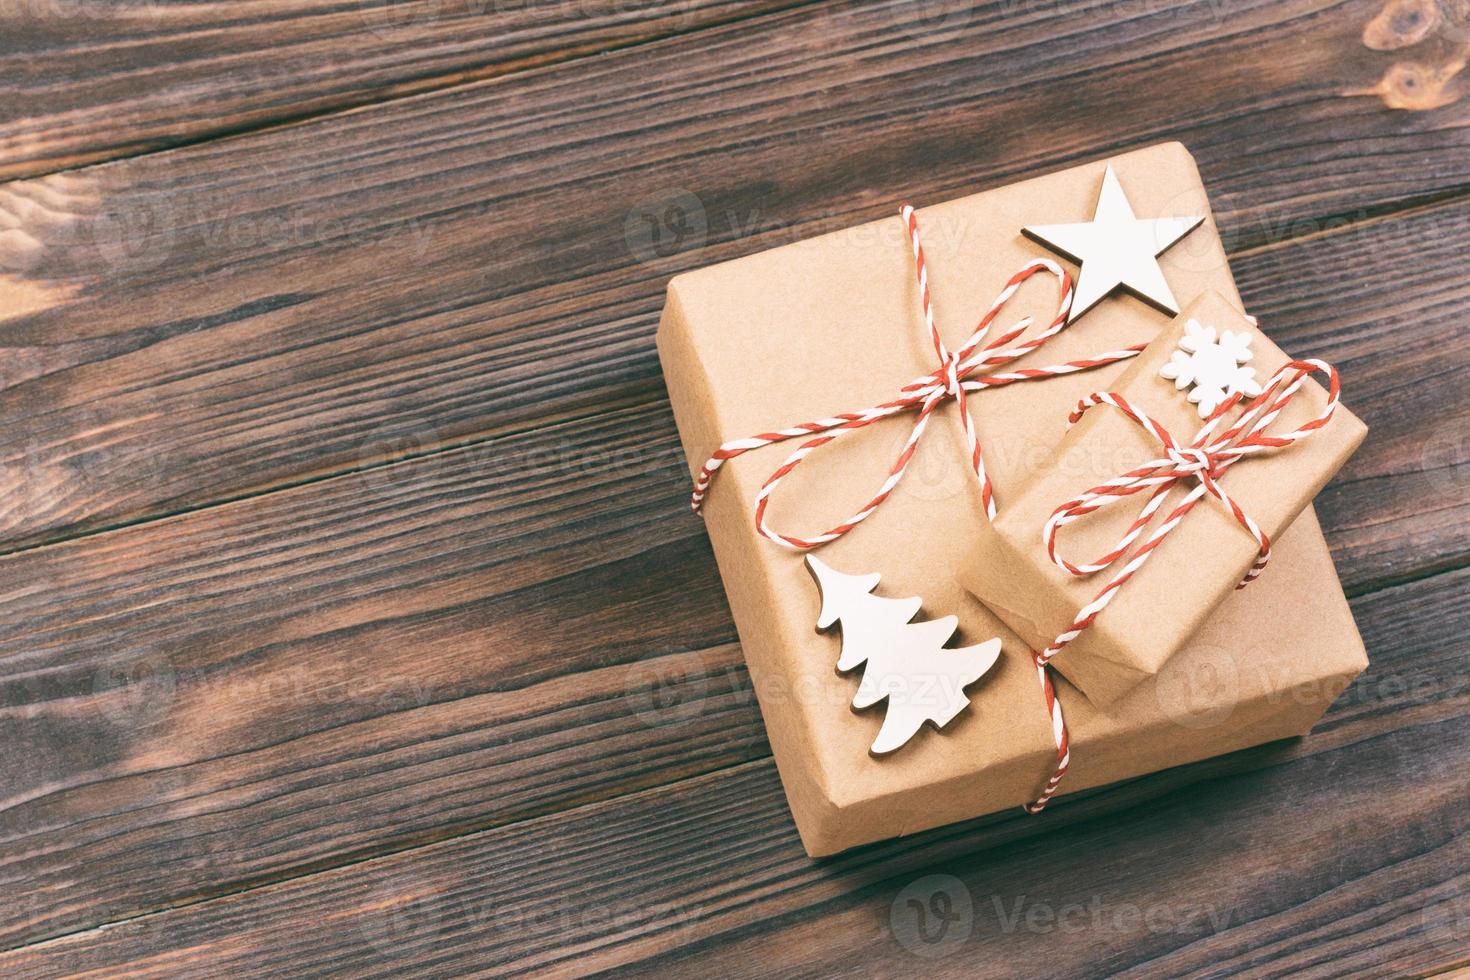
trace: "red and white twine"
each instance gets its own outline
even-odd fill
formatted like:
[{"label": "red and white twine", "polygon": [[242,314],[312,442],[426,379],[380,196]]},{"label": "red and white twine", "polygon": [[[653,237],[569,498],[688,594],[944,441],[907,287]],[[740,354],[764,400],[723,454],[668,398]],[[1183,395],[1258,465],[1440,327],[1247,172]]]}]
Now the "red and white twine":
[{"label": "red and white twine", "polygon": [[[1080,401],[1068,420],[1074,425],[1090,409],[1101,404],[1117,408],[1160,442],[1165,454],[1115,477],[1056,508],[1042,530],[1048,555],[1057,565],[1075,576],[1085,576],[1108,568],[1125,555],[1161,507],[1170,491],[1182,481],[1193,479],[1198,481],[1101,591],[1079,611],[1071,626],[1035,657],[1058,745],[1058,766],[1041,797],[1026,809],[1038,813],[1054,794],[1069,762],[1065,723],[1048,675],[1049,661],[1091,625],[1184,517],[1207,495],[1216,498],[1258,543],[1258,557],[1236,588],[1255,580],[1270,559],[1270,540],[1263,530],[1221,487],[1218,480],[1233,464],[1253,454],[1285,448],[1323,428],[1332,418],[1340,399],[1340,379],[1334,367],[1318,359],[1303,359],[1283,365],[1261,394],[1246,406],[1237,420],[1224,433],[1214,435],[1225,416],[1243,400],[1239,393],[1226,400],[1203,424],[1192,443],[1184,447],[1160,424],[1116,393],[1095,393]],[[1146,503],[1114,548],[1091,563],[1073,563],[1058,554],[1056,537],[1062,527],[1145,489],[1152,491]],[[1277,437],[1265,433],[1311,375],[1320,371],[1329,377],[1328,400],[1318,415],[1295,430]]]},{"label": "red and white twine", "polygon": [[[904,385],[895,399],[856,412],[844,413],[722,444],[704,465],[696,481],[691,501],[692,510],[699,512],[714,476],[725,462],[749,451],[793,438],[808,437],[766,480],[756,495],[755,524],[760,534],[781,546],[795,550],[809,550],[839,538],[875,512],[899,484],[935,409],[952,397],[956,401],[985,513],[993,519],[996,512],[994,490],[984,462],[976,427],[968,409],[968,395],[985,389],[1079,372],[1130,358],[1142,350],[1142,345],[1047,367],[981,374],[1010,363],[1035,350],[1065,328],[1073,294],[1070,275],[1048,259],[1035,259],[1012,276],[962,347],[951,353],[936,329],[926,265],[914,209],[906,205],[900,210],[911,241],[924,321],[940,365],[934,370]],[[850,517],[818,535],[804,536],[785,534],[770,527],[766,519],[767,506],[781,480],[816,450],[856,430],[911,410],[919,414],[894,464],[873,497]],[[1032,322],[1027,318],[981,347],[1000,312],[1021,285],[1038,272],[1048,272],[1058,280],[1060,294],[1057,311],[1049,326],[1027,341],[1015,342]]]},{"label": "red and white twine", "polygon": [[[986,517],[996,517],[995,497],[967,399],[974,392],[1019,382],[1045,379],[1092,369],[1136,356],[1146,345],[1142,344],[1056,365],[985,374],[1033,352],[1065,328],[1074,294],[1069,274],[1050,259],[1037,259],[1025,265],[1009,280],[965,343],[951,353],[936,329],[926,264],[914,209],[906,204],[900,211],[911,242],[924,321],[939,363],[937,369],[904,385],[896,399],[855,412],[844,413],[722,444],[703,466],[695,484],[690,506],[698,514],[716,473],[725,462],[749,451],[793,438],[808,437],[762,485],[756,498],[755,521],[759,533],[783,547],[804,551],[832,541],[853,529],[881,506],[901,480],[935,409],[951,397],[956,401]],[[889,473],[872,498],[853,515],[823,533],[807,537],[784,534],[766,524],[766,507],[779,482],[814,451],[853,431],[907,411],[918,411],[914,425]],[[1060,292],[1056,315],[1047,327],[1030,340],[1016,342],[1032,323],[1026,317],[1005,333],[981,347],[999,313],[1023,283],[1041,271],[1056,277]],[[1058,751],[1059,765],[1040,799],[1026,809],[1038,813],[1054,793],[1069,760],[1069,738],[1046,662],[1037,659],[1037,668]]]}]

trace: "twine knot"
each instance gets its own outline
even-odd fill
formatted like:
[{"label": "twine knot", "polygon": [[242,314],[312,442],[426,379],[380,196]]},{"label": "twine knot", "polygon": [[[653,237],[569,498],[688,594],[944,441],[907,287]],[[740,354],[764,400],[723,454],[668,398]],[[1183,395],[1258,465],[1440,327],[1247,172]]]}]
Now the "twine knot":
[{"label": "twine knot", "polygon": [[945,397],[958,400],[964,395],[961,386],[960,359],[957,353],[950,353],[943,358],[941,373],[944,385],[943,390]]},{"label": "twine knot", "polygon": [[[1069,418],[1074,424],[1089,409],[1101,404],[1114,406],[1161,443],[1164,453],[1056,507],[1043,529],[1043,540],[1053,562],[1074,576],[1085,576],[1107,568],[1125,555],[1152,520],[1171,490],[1187,479],[1198,482],[1126,562],[1118,573],[1079,614],[1072,627],[1037,657],[1044,664],[1094,620],[1125,582],[1141,568],[1160,543],[1206,495],[1217,499],[1258,544],[1258,557],[1237,587],[1243,587],[1258,576],[1270,559],[1270,540],[1264,531],[1229,495],[1218,481],[1231,466],[1252,454],[1289,447],[1324,427],[1334,414],[1340,395],[1340,379],[1334,367],[1320,360],[1308,359],[1286,363],[1228,429],[1216,435],[1222,421],[1244,398],[1237,392],[1211,413],[1190,444],[1181,446],[1164,427],[1118,394],[1102,392],[1084,398]],[[1139,514],[1112,550],[1090,563],[1073,564],[1056,550],[1059,529],[1143,490],[1151,493]],[[1320,372],[1329,376],[1329,397],[1322,413],[1293,431],[1276,437],[1266,432],[1312,374]]]},{"label": "twine knot", "polygon": [[1166,450],[1166,456],[1180,474],[1190,474],[1211,473],[1219,463],[1216,457],[1205,449],[1190,446],[1186,447],[1171,447]]}]

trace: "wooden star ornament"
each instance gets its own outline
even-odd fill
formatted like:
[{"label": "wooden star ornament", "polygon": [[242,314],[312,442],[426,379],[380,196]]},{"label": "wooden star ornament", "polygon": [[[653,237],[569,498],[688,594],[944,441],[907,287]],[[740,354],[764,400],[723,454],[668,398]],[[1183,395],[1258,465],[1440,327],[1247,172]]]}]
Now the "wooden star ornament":
[{"label": "wooden star ornament", "polygon": [[1115,290],[1121,288],[1171,316],[1178,314],[1178,305],[1156,258],[1205,221],[1203,215],[1149,219],[1137,219],[1112,167],[1108,165],[1092,222],[1028,226],[1022,232],[1033,240],[1079,264],[1081,268],[1069,320],[1078,318]]}]

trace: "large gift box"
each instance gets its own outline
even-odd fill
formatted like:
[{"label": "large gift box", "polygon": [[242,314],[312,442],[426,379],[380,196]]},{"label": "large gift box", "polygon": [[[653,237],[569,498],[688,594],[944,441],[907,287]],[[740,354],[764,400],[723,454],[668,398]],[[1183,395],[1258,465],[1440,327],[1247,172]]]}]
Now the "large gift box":
[{"label": "large gift box", "polygon": [[[1057,729],[1028,644],[957,583],[957,575],[992,528],[956,402],[945,399],[913,442],[915,410],[850,430],[786,467],[801,438],[748,451],[723,463],[703,500],[703,511],[776,761],[806,850],[815,857],[1037,800],[1058,765]],[[893,402],[907,383],[937,370],[907,226],[896,216],[678,276],[671,283],[657,342],[682,442],[695,475],[718,446]],[[1367,661],[1312,508],[1307,507],[1274,545],[1272,563],[1257,583],[1224,599],[1159,670],[1102,708],[1069,681],[1050,673],[1070,737],[1071,759],[1062,794],[1306,732]],[[1019,270],[1048,252],[1021,234],[1023,226],[1090,218],[1109,163],[1138,215],[1205,215],[1205,220],[1158,260],[1173,293],[1187,302],[1212,291],[1241,306],[1197,170],[1183,146],[1166,144],[918,210],[936,328],[951,350],[959,347]],[[752,510],[760,500],[767,531],[801,537],[825,531],[861,511],[911,448],[904,475],[862,523],[813,552],[826,567],[853,575],[880,575],[873,596],[923,599],[915,623],[958,617],[950,648],[1000,646],[999,659],[964,692],[970,703],[939,730],[928,724],[895,752],[870,752],[884,724],[884,702],[856,712],[859,675],[836,670],[844,637],[816,629],[823,601],[802,553],[778,544],[759,529]],[[1128,361],[1093,357],[1149,343],[1170,325],[1171,316],[1126,294],[1108,296],[1002,372],[1100,360],[1104,366],[974,390],[967,402],[998,514],[1042,472],[1066,433],[1070,409],[1126,372]],[[1015,290],[992,330],[1004,333],[1024,313],[1038,321],[1024,336],[1034,336],[1057,313],[1058,285],[1049,275],[1034,275]]]}]

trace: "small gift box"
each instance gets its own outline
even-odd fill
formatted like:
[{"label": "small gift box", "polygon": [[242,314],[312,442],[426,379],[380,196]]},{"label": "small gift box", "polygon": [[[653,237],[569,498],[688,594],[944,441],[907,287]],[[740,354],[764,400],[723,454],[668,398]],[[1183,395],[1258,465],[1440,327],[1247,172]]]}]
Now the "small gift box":
[{"label": "small gift box", "polygon": [[[1194,230],[1157,260],[1172,292],[1190,299],[1212,290],[1239,302],[1196,168],[1182,145],[1166,144],[922,209],[678,276],[671,282],[657,341],[676,419],[774,754],[805,847],[813,857],[1023,804],[1041,804],[1060,784],[1063,792],[1097,786],[1306,731],[1367,661],[1311,508],[1280,538],[1269,576],[1226,600],[1163,669],[1104,712],[1035,658],[1033,649],[956,582],[956,575],[1016,494],[1039,476],[1078,399],[1115,381],[1131,357],[1169,325],[1171,317],[1129,295],[1111,293],[1071,319],[1071,272],[1021,232],[1026,225],[1086,221],[1114,181],[1140,216],[1197,216],[1176,225]],[[943,663],[913,685],[909,665]]]},{"label": "small gift box", "polygon": [[[961,582],[1037,651],[1055,651],[1050,661],[1094,702],[1106,707],[1152,676],[1199,631],[1212,611],[1234,589],[1260,572],[1272,542],[1302,511],[1363,440],[1367,427],[1337,402],[1337,376],[1329,364],[1292,361],[1224,296],[1211,290],[1192,303],[1127,367],[1106,394],[1085,400],[1074,425],[1031,480],[1008,496],[1006,509],[978,539],[960,574]],[[1312,379],[1315,373],[1330,381],[1331,393]]]}]

